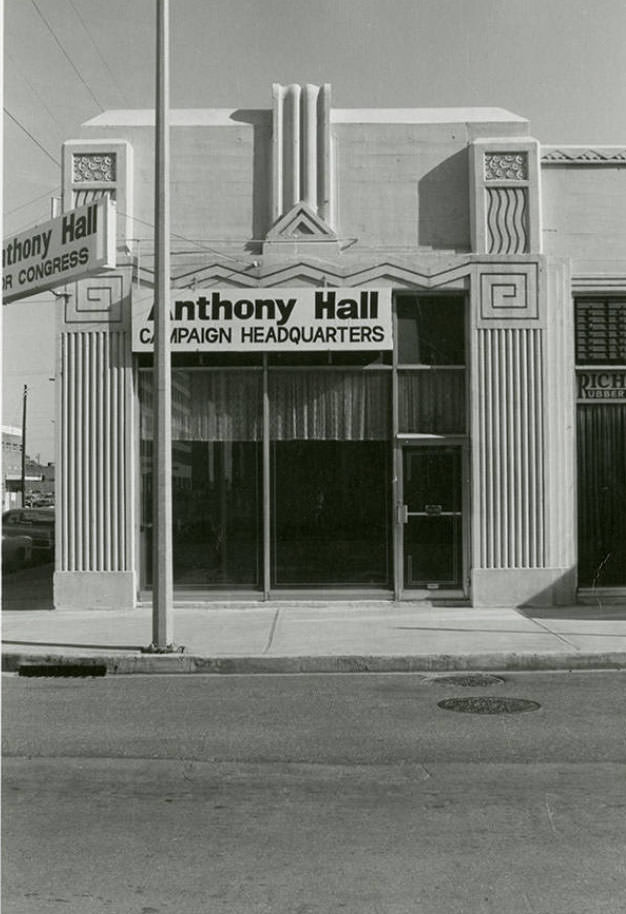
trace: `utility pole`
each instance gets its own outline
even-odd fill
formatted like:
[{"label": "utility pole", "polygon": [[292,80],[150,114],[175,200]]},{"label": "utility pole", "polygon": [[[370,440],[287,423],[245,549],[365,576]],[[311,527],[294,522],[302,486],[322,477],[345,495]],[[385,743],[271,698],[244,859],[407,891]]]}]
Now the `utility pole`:
[{"label": "utility pole", "polygon": [[26,478],[26,439],[27,417],[27,407],[28,389],[27,385],[24,385],[23,394],[22,428],[21,472],[21,481],[22,507],[25,507],[26,499],[26,488],[25,484]]},{"label": "utility pole", "polygon": [[[0,0],[0,103],[4,103],[4,0]],[[3,307],[0,307],[0,378],[3,377],[3,363],[2,359],[3,347]],[[0,176],[4,176],[4,169],[3,144],[0,142]],[[2,455],[2,449],[0,446],[0,479],[4,479],[4,469]],[[0,212],[4,212],[3,205],[3,181],[0,181]],[[0,573],[0,603],[2,596],[2,576]],[[3,228],[0,223],[0,240],[3,240]],[[1,516],[2,512],[0,510],[0,534],[2,526]],[[0,278],[2,278],[2,265],[0,262]]]},{"label": "utility pole", "polygon": [[169,110],[169,0],[156,0],[157,41],[156,46],[155,189],[155,332],[153,378],[154,404],[153,477],[153,527],[152,580],[153,592],[152,643],[148,650],[158,653],[167,653],[177,650],[173,643],[172,473],[171,440],[171,372],[169,310],[170,288],[170,187]]}]

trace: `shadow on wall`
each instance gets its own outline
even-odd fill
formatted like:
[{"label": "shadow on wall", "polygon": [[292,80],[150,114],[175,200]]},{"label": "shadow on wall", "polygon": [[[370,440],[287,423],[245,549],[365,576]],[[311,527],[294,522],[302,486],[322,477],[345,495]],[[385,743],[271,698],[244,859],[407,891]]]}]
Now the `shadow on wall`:
[{"label": "shadow on wall", "polygon": [[48,563],[32,567],[24,568],[14,572],[2,575],[2,609],[7,611],[22,610],[53,610],[53,583],[54,563]]},{"label": "shadow on wall", "polygon": [[[529,618],[538,620],[566,618],[570,619],[613,620],[626,619],[626,595],[615,591],[592,588],[586,589],[584,597],[579,596],[576,588],[578,568],[574,567],[559,578],[548,588],[535,594],[532,598],[520,603],[517,608]],[[568,603],[567,597],[573,593],[575,598]]]},{"label": "shadow on wall", "polygon": [[574,566],[564,572],[560,577],[556,577],[548,586],[524,600],[517,603],[517,608],[524,610],[525,614],[533,617],[535,613],[545,612],[551,610],[558,613],[559,608],[570,606],[576,601],[577,568]]},{"label": "shadow on wall", "polygon": [[463,149],[443,161],[424,176],[419,182],[419,246],[436,249],[469,252],[471,247],[469,203],[469,149]]},{"label": "shadow on wall", "polygon": [[522,609],[531,612],[536,608],[543,609],[573,606],[577,601],[577,567],[573,565],[568,568],[546,568],[474,569],[472,573],[472,605],[477,608],[504,607]]},{"label": "shadow on wall", "polygon": [[272,150],[272,112],[260,109],[239,109],[230,114],[233,121],[251,125],[253,129],[253,198],[251,236],[253,240],[245,246],[252,253],[259,253],[261,249],[261,241],[271,227]]}]

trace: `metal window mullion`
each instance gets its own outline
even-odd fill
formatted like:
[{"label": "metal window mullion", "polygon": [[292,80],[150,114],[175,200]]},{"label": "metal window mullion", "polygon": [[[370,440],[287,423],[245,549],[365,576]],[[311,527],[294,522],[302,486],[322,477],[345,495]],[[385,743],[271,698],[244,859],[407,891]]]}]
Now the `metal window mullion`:
[{"label": "metal window mullion", "polygon": [[271,582],[271,515],[270,492],[271,486],[270,463],[270,412],[269,389],[268,356],[264,353],[263,358],[262,449],[262,454],[263,530],[262,538],[263,554],[263,592],[265,601],[270,598]]}]

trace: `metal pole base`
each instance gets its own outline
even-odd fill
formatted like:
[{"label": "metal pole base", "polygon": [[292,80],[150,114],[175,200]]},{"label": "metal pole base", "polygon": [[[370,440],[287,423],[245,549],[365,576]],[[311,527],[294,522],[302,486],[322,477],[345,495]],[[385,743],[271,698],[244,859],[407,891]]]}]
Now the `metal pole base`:
[{"label": "metal pole base", "polygon": [[171,643],[162,648],[153,642],[149,645],[140,649],[142,654],[159,654],[184,653],[185,647]]}]

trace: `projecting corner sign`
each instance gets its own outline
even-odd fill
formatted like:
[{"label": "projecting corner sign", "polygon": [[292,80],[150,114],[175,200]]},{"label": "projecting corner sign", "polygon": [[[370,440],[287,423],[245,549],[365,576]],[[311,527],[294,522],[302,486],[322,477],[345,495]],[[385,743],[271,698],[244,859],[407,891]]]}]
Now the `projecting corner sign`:
[{"label": "projecting corner sign", "polygon": [[[172,351],[329,350],[379,350],[392,348],[391,290],[387,288],[275,288],[222,289],[194,289],[192,293],[174,292],[170,301],[170,343]],[[135,303],[133,310],[133,351],[152,351],[154,339],[154,309],[152,299]]]},{"label": "projecting corner sign", "polygon": [[6,240],[3,245],[2,261],[3,271],[3,302],[7,303],[68,282],[83,279],[115,266],[115,205],[106,197],[70,211],[62,215]]}]

